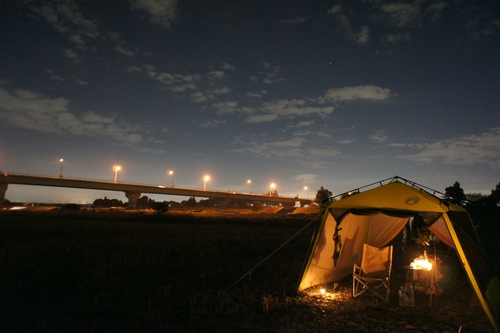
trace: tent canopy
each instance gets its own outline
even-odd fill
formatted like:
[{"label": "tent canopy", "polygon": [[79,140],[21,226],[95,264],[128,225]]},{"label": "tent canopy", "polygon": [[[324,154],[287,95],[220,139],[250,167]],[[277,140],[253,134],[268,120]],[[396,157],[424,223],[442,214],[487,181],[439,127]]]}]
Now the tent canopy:
[{"label": "tent canopy", "polygon": [[395,177],[388,183],[363,192],[356,191],[353,195],[331,203],[325,210],[322,221],[317,231],[308,261],[298,288],[299,291],[324,284],[338,281],[352,274],[353,263],[359,264],[364,243],[378,247],[385,246],[397,236],[412,218],[420,218],[441,241],[456,250],[469,279],[488,317],[497,331],[500,320],[500,281],[497,267],[491,263],[483,250],[471,219],[465,208],[441,199],[414,183]]}]

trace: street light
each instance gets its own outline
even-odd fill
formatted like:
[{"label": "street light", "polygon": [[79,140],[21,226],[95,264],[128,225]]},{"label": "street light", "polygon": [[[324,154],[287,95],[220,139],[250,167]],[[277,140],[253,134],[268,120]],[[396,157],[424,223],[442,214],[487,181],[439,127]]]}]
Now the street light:
[{"label": "street light", "polygon": [[275,183],[271,183],[270,186],[270,192],[269,196],[272,196],[272,189],[276,187],[276,184]]},{"label": "street light", "polygon": [[203,190],[206,191],[206,185],[207,181],[211,180],[209,179],[211,178],[207,175],[206,174],[203,178],[204,182],[204,185]]},{"label": "street light", "polygon": [[309,188],[306,186],[304,186],[304,190],[307,191],[307,199],[309,196]]},{"label": "street light", "polygon": [[251,185],[250,186],[250,192],[248,193],[252,194],[252,182],[249,178],[249,180],[247,180],[247,184]]},{"label": "street light", "polygon": [[115,184],[117,181],[117,177],[118,171],[122,170],[121,169],[121,166],[117,165],[115,165],[113,166],[113,170],[115,173],[114,180]]},{"label": "street light", "polygon": [[60,176],[58,177],[62,178],[63,176],[63,165],[64,159],[62,158],[61,157],[59,161],[60,163]]},{"label": "street light", "polygon": [[171,177],[171,186],[173,189],[174,185],[174,172],[171,170],[169,170],[168,173]]}]

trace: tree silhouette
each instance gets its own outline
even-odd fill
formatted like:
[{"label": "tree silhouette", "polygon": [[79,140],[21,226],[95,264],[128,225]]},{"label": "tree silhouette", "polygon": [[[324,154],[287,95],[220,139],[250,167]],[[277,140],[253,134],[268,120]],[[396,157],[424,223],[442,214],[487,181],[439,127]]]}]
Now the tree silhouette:
[{"label": "tree silhouette", "polygon": [[315,202],[322,206],[323,207],[325,207],[332,202],[332,192],[326,189],[325,190],[323,186],[321,186],[321,188],[317,191],[315,199]]},{"label": "tree silhouette", "polygon": [[460,186],[460,184],[457,180],[453,185],[454,186],[446,187],[445,189],[445,193],[447,197],[449,197],[450,201],[456,204],[460,205],[466,201],[467,199],[463,189]]}]

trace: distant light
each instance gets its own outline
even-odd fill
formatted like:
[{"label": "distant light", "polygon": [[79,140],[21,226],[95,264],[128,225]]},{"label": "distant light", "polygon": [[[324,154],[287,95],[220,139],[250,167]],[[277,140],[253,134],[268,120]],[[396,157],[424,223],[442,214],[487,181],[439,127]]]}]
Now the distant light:
[{"label": "distant light", "polygon": [[203,189],[205,192],[206,188],[206,185],[207,181],[211,180],[210,179],[210,176],[206,175],[203,177],[204,182],[203,185]]},{"label": "distant light", "polygon": [[320,288],[320,293],[324,296],[326,293],[326,291],[323,287],[321,290]]}]

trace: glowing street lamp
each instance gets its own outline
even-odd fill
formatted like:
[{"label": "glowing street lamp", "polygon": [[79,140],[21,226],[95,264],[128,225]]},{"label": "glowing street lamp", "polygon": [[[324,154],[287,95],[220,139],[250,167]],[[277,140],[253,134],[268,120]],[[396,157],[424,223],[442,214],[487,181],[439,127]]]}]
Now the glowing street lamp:
[{"label": "glowing street lamp", "polygon": [[119,171],[121,170],[121,166],[117,165],[115,165],[113,166],[113,170],[115,173],[114,180],[115,184],[117,182],[117,178],[118,172]]},{"label": "glowing street lamp", "polygon": [[276,187],[276,184],[275,183],[271,183],[270,185],[270,189],[269,194],[270,192],[269,196],[272,196],[272,189]]},{"label": "glowing street lamp", "polygon": [[168,171],[168,175],[172,176],[171,177],[171,187],[174,187],[174,172],[171,170]]},{"label": "glowing street lamp", "polygon": [[309,196],[309,188],[306,186],[304,186],[304,190],[307,191],[307,199]]},{"label": "glowing street lamp", "polygon": [[60,176],[58,177],[62,178],[63,176],[63,165],[64,159],[62,158],[61,157],[59,161],[60,163]]},{"label": "glowing street lamp", "polygon": [[250,192],[248,193],[252,194],[252,182],[249,178],[247,181],[247,184],[251,185],[250,186]]},{"label": "glowing street lamp", "polygon": [[203,177],[204,183],[204,185],[203,190],[206,191],[206,185],[207,181],[211,180],[210,179],[210,176],[206,175]]}]

